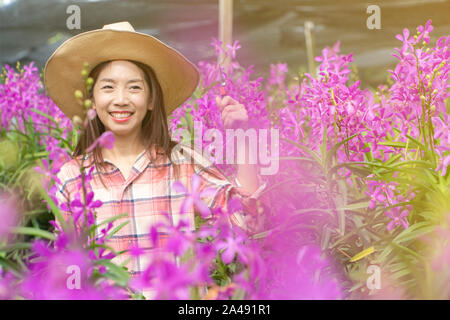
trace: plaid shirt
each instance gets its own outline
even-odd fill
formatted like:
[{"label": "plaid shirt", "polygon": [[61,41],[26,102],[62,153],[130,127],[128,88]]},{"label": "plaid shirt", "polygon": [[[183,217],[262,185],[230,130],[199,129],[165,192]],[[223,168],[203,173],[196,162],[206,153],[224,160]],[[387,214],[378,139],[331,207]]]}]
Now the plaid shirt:
[{"label": "plaid shirt", "polygon": [[[176,192],[172,186],[175,181],[173,164],[169,160],[152,163],[148,151],[143,151],[137,158],[126,180],[122,174],[114,164],[106,159],[107,171],[101,175],[108,189],[105,188],[99,178],[100,173],[94,168],[92,176],[91,187],[95,195],[93,200],[102,200],[102,206],[96,209],[97,224],[116,215],[127,213],[127,217],[116,220],[113,226],[117,226],[128,220],[130,222],[106,242],[117,252],[137,246],[146,250],[154,250],[163,245],[166,236],[160,234],[157,245],[153,246],[148,236],[151,226],[159,222],[168,223],[164,213],[168,213],[172,223],[176,225],[180,218],[180,208],[187,195],[184,193]],[[179,144],[183,150],[183,155],[177,147],[172,154],[174,163],[179,165],[179,180],[191,192],[191,176],[195,173],[202,178],[198,192],[211,187],[216,190],[214,195],[203,199],[206,205],[211,209],[221,207],[226,210],[226,203],[231,196],[237,196],[241,198],[244,212],[237,212],[230,217],[230,222],[241,227],[249,233],[254,232],[245,223],[244,217],[249,214],[258,214],[255,202],[261,192],[265,187],[265,183],[260,186],[256,192],[250,194],[240,187],[238,181],[231,182],[215,165],[185,145]],[[61,202],[72,201],[75,193],[79,192],[78,185],[81,178],[78,164],[75,158],[63,165],[58,175],[61,183],[57,197]],[[113,259],[114,263],[122,264],[130,257],[130,262],[125,264],[132,276],[139,272],[143,271],[150,261],[151,255],[145,254],[138,257],[133,257],[126,252]],[[190,229],[195,230],[195,211],[192,206],[181,216],[188,219]],[[71,213],[62,211],[66,220],[70,217]],[[203,170],[199,163],[207,169]]]}]

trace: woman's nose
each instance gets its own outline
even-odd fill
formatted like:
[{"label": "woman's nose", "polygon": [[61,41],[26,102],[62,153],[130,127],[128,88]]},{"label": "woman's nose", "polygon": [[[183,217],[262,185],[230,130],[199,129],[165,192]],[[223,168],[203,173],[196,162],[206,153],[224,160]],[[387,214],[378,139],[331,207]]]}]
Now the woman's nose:
[{"label": "woman's nose", "polygon": [[128,94],[126,90],[127,89],[118,89],[117,91],[116,89],[116,94],[114,98],[114,103],[118,105],[121,105],[128,104],[129,100],[128,98]]}]

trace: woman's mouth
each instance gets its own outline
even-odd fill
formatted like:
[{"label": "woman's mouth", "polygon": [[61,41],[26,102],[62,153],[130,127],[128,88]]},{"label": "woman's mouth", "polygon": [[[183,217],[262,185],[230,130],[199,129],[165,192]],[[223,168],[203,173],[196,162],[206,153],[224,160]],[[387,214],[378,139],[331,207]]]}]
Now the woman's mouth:
[{"label": "woman's mouth", "polygon": [[129,120],[133,114],[132,112],[111,112],[109,113],[114,121],[122,123],[123,122],[125,122]]}]

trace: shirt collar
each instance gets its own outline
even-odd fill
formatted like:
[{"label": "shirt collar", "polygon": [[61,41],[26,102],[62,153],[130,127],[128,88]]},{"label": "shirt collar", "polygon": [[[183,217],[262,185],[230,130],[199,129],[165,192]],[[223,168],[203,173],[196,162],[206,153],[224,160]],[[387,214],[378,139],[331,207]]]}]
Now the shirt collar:
[{"label": "shirt collar", "polygon": [[[139,174],[146,169],[148,165],[152,164],[151,160],[150,153],[151,152],[153,153],[153,158],[156,159],[156,155],[155,148],[152,148],[151,151],[146,149],[141,152],[137,157],[133,165],[133,168],[138,171],[138,175]],[[114,172],[117,168],[112,161],[105,157],[103,162],[107,164],[105,168],[107,173]],[[166,156],[163,162],[160,157],[155,165],[168,165],[170,161]],[[93,152],[89,152],[84,158],[89,165],[93,159]],[[93,174],[98,173],[97,168],[95,168]]]}]

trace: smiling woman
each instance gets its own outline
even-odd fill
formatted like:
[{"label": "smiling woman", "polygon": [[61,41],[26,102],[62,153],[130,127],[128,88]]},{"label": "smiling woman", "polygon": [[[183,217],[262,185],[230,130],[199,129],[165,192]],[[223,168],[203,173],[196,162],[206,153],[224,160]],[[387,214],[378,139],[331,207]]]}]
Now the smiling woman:
[{"label": "smiling woman", "polygon": [[112,131],[115,137],[115,146],[114,150],[102,149],[98,145],[93,152],[93,159],[96,166],[104,169],[103,160],[105,156],[110,161],[116,164],[126,176],[138,154],[144,150],[159,147],[158,152],[163,152],[170,160],[172,151],[176,144],[170,138],[167,125],[162,91],[153,69],[149,66],[136,61],[118,60],[114,61],[105,61],[99,64],[91,71],[89,76],[94,80],[92,88],[88,93],[88,98],[92,99],[92,108],[96,110],[97,115],[94,119],[90,120],[84,137],[84,141],[80,141],[75,149],[74,156],[79,156],[83,154],[83,146],[89,146],[107,130]]},{"label": "smiling woman", "polygon": [[[262,185],[253,193],[239,187],[236,181],[231,181],[213,164],[189,146],[172,141],[168,128],[167,114],[191,96],[199,80],[198,70],[179,53],[151,36],[136,33],[128,23],[118,23],[79,35],[64,43],[52,56],[47,63],[44,78],[50,96],[67,116],[83,115],[82,107],[77,109],[73,103],[73,89],[77,88],[78,66],[86,62],[94,68],[87,72],[93,80],[87,96],[96,115],[87,117],[87,125],[75,149],[72,160],[63,165],[58,175],[60,182],[57,198],[68,206],[62,206],[64,219],[69,219],[72,215],[70,204],[76,197],[81,185],[80,160],[88,160],[87,167],[93,170],[89,188],[103,204],[96,211],[97,224],[127,212],[127,216],[114,221],[117,226],[125,222],[130,222],[109,239],[108,244],[117,252],[126,252],[113,259],[119,264],[125,263],[133,276],[147,269],[151,260],[152,255],[132,256],[131,249],[138,247],[153,252],[164,244],[167,234],[160,235],[157,243],[153,243],[148,235],[151,227],[170,220],[171,225],[177,226],[182,219],[190,230],[195,230],[195,215],[199,214],[204,218],[211,218],[213,209],[222,209],[226,211],[228,200],[235,196],[242,200],[243,209],[235,212],[229,216],[230,222],[251,233],[256,232],[245,220],[244,215],[255,217],[258,209],[254,200],[266,185]],[[116,138],[113,146],[110,150],[96,142],[107,130]],[[235,115],[226,115],[227,124],[246,116],[243,105]],[[79,55],[79,48],[84,47],[90,54]],[[68,73],[70,77],[60,79]]]}]

